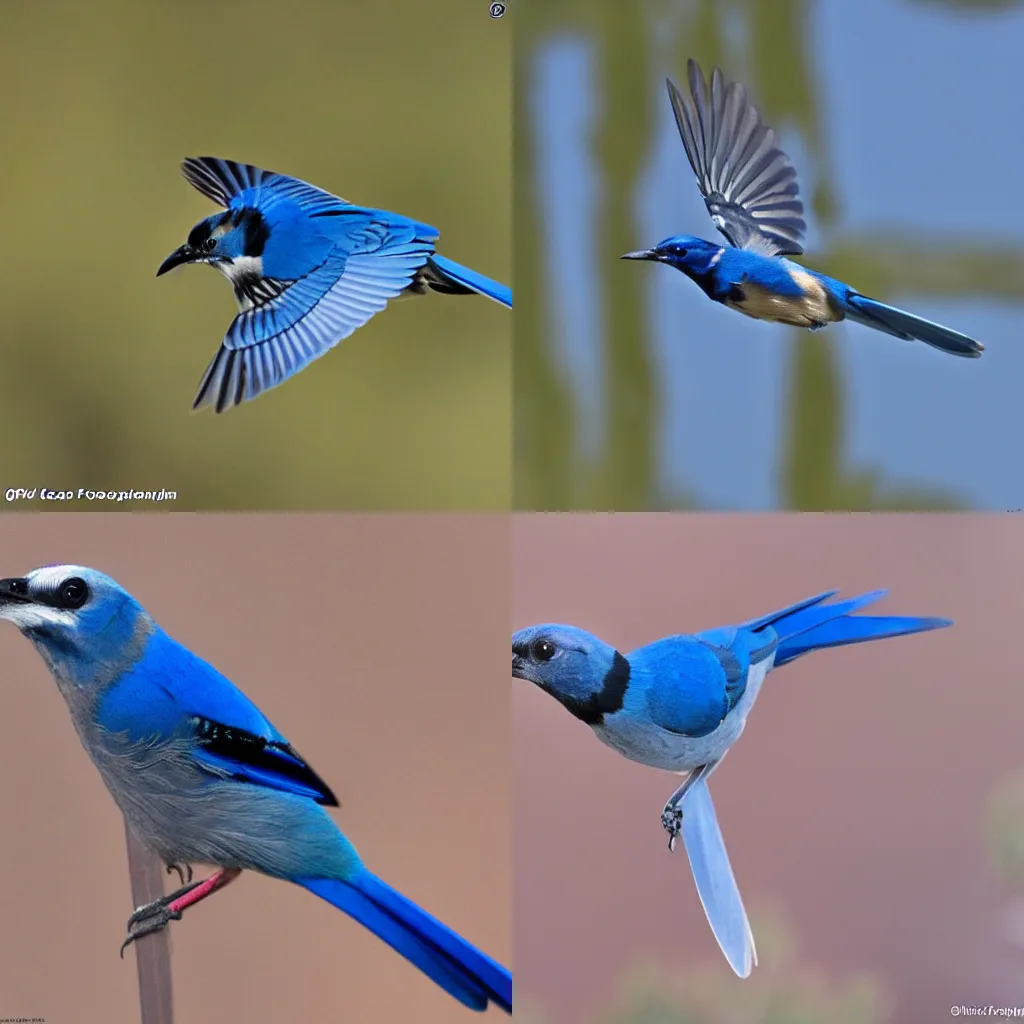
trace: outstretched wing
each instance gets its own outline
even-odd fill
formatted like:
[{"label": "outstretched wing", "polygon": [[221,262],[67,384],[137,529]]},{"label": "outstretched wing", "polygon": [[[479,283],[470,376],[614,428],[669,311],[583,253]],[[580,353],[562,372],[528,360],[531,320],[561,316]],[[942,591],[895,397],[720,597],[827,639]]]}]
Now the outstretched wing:
[{"label": "outstretched wing", "polygon": [[330,350],[385,307],[388,301],[404,292],[432,254],[437,233],[433,228],[394,215],[348,206],[344,242],[338,244],[324,262],[305,277],[293,282],[275,282],[266,278],[246,297],[252,304],[235,318],[228,330],[221,347],[207,369],[192,408],[212,405],[219,413],[281,383]]},{"label": "outstretched wing", "polygon": [[688,75],[692,104],[688,102],[671,80],[667,80],[668,93],[686,153],[715,226],[732,245],[770,255],[803,253],[802,242],[806,229],[795,171],[785,153],[779,148],[775,132],[763,124],[756,108],[751,104],[741,83],[725,82],[719,68],[713,69],[709,97],[702,71],[692,58],[688,63]]},{"label": "outstretched wing", "polygon": [[230,209],[252,207],[266,212],[276,201],[287,200],[295,203],[311,216],[332,215],[351,206],[345,200],[296,178],[229,160],[212,157],[185,158],[182,165],[182,172],[187,181],[199,191],[217,204]]}]

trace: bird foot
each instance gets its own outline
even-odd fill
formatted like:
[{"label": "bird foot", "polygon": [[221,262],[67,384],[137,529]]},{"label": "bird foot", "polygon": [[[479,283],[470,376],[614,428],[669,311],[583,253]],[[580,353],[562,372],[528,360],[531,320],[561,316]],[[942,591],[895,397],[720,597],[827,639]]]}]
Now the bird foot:
[{"label": "bird foot", "polygon": [[172,911],[160,900],[138,909],[128,920],[128,934],[120,949],[122,959],[125,948],[138,939],[146,935],[162,930],[173,920],[179,920],[183,917],[181,911]]},{"label": "bird foot", "polygon": [[676,842],[681,832],[683,817],[682,808],[671,803],[666,805],[662,812],[661,819],[663,827],[669,835],[668,847],[670,852],[674,852]]},{"label": "bird foot", "polygon": [[122,959],[126,947],[141,937],[163,929],[173,920],[181,920],[182,911],[169,909],[173,903],[193,890],[203,883],[195,882],[184,886],[168,895],[137,908],[127,921],[128,934],[120,949]]}]

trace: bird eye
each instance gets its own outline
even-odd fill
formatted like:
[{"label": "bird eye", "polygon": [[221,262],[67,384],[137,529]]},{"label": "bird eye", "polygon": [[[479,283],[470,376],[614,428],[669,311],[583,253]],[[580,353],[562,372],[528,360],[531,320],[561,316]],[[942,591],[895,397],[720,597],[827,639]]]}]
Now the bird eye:
[{"label": "bird eye", "polygon": [[684,247],[677,247],[676,254],[681,257],[685,257],[687,253],[687,249]]},{"label": "bird eye", "polygon": [[27,596],[28,590],[27,585],[24,580],[19,579],[11,580],[8,586],[9,592],[12,594],[22,596]]},{"label": "bird eye", "polygon": [[202,249],[206,252],[212,252],[216,247],[217,241],[212,237],[208,237],[202,244]]},{"label": "bird eye", "polygon": [[59,592],[59,599],[60,607],[73,610],[82,607],[89,597],[89,589],[85,581],[78,577],[74,577],[62,582]]},{"label": "bird eye", "polygon": [[545,662],[549,661],[554,657],[557,652],[556,646],[549,640],[538,640],[532,644],[531,653],[534,659],[538,661]]}]

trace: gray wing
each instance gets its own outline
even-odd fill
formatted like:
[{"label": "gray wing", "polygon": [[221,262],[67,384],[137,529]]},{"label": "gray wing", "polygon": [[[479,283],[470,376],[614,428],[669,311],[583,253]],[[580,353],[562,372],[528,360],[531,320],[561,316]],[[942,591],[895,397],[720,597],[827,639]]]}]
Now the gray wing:
[{"label": "gray wing", "polygon": [[675,118],[690,163],[714,225],[732,245],[769,254],[801,254],[806,227],[795,171],[785,153],[779,147],[774,130],[764,125],[756,108],[751,104],[741,83],[725,82],[719,68],[713,69],[709,97],[702,71],[692,58],[688,63],[688,75],[692,104],[688,102],[670,79],[666,83]]}]

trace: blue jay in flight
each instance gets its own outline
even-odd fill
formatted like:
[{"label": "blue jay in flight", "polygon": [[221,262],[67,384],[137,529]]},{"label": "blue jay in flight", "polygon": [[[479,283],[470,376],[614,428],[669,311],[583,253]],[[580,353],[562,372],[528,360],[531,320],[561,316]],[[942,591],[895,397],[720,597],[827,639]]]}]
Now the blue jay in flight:
[{"label": "blue jay in flight", "polygon": [[[0,617],[13,623],[34,645],[54,677],[82,743],[136,836],[185,879],[182,865],[188,866],[188,881],[181,889],[136,910],[129,919],[125,945],[180,918],[183,911],[234,880],[245,869],[297,883],[356,919],[468,1008],[482,1012],[491,1002],[512,1013],[512,974],[370,872],[323,808],[339,806],[333,792],[248,698],[212,667],[166,634],[126,590],[104,574],[81,566],[63,565],[38,568],[24,577],[0,579]],[[206,880],[192,882],[191,862],[215,864],[219,869]]]},{"label": "blue jay in flight", "polygon": [[904,340],[918,340],[955,356],[978,357],[984,346],[970,337],[861,294],[847,284],[808,269],[783,257],[801,254],[806,227],[795,172],[771,128],[764,125],[741,84],[725,81],[717,66],[712,73],[709,97],[702,71],[692,58],[687,65],[692,104],[688,103],[671,80],[667,81],[668,93],[687,156],[713,222],[729,243],[726,247],[694,236],[671,236],[649,249],[624,254],[622,258],[666,263],[687,275],[711,298],[750,317],[815,330],[846,318]]},{"label": "blue jay in flight", "polygon": [[208,263],[220,270],[232,284],[240,310],[202,380],[192,409],[212,405],[218,414],[283,382],[354,332],[395,297],[434,290],[449,295],[482,294],[511,309],[512,290],[434,252],[439,232],[433,227],[390,212],[357,206],[298,179],[227,160],[204,157],[185,159],[181,170],[190,184],[226,210],[205,218],[193,227],[186,242],[167,257],[157,271],[157,276],[186,263]]},{"label": "blue jay in flight", "polygon": [[949,619],[856,616],[851,613],[882,598],[884,590],[834,603],[827,603],[838,591],[830,591],[738,626],[721,627],[692,635],[669,636],[624,655],[598,638],[574,626],[547,624],[521,629],[512,636],[512,676],[534,683],[592,730],[601,741],[635,762],[687,776],[665,804],[661,818],[672,851],[681,833],[700,899],[719,946],[736,974],[747,978],[756,962],[754,940],[727,855],[708,787],[708,778],[741,734],[767,673],[811,651],[951,626]]}]

